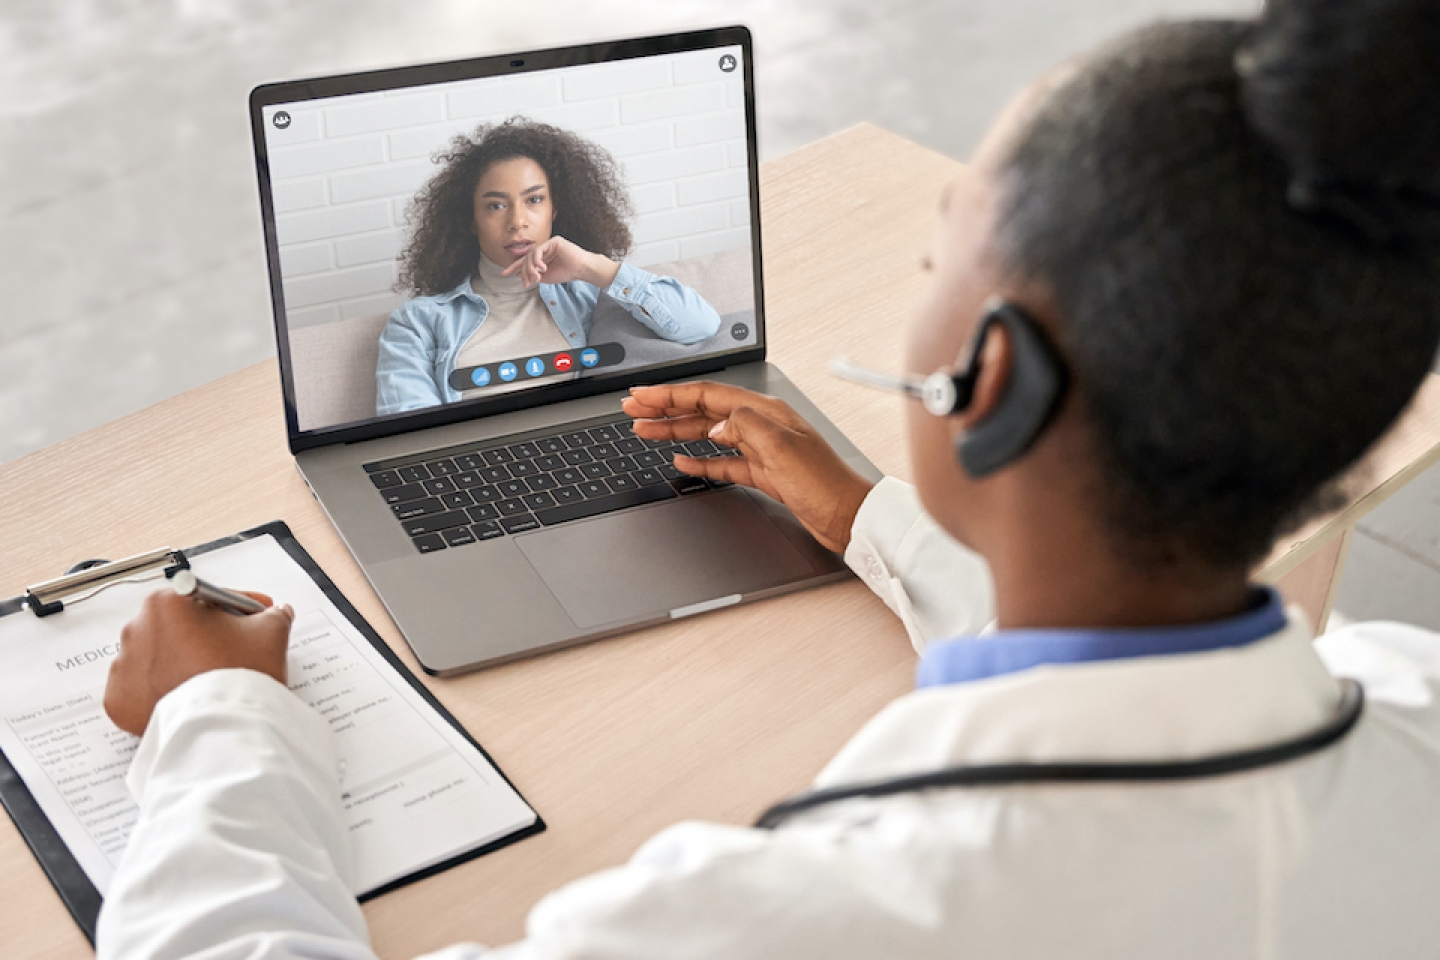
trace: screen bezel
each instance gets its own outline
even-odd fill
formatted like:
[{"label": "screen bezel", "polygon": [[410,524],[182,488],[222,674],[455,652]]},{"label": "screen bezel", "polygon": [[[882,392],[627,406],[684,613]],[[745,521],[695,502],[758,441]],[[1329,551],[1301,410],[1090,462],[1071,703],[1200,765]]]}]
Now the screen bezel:
[{"label": "screen bezel", "polygon": [[[385,437],[497,414],[622,390],[639,383],[699,376],[734,365],[763,360],[766,353],[759,204],[758,158],[754,98],[753,47],[749,29],[739,25],[676,34],[488,56],[472,59],[266,84],[254,88],[249,103],[279,367],[290,452]],[[754,344],[690,360],[673,361],[595,378],[581,379],[361,421],[307,430],[300,430],[285,306],[263,114],[265,107],[326,98],[615,61],[729,46],[741,46],[750,206],[750,222],[756,337]]]}]

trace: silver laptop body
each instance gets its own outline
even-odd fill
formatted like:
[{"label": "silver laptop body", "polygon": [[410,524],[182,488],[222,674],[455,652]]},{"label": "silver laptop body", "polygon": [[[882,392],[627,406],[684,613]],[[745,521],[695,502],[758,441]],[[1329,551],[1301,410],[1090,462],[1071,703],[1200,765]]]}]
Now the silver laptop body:
[{"label": "silver laptop body", "polygon": [[[877,480],[880,473],[765,357],[751,37],[743,26],[269,85],[253,90],[250,103],[289,441],[297,466],[427,672],[448,675],[843,577],[845,565],[811,538],[786,509],[758,492],[683,479],[668,461],[674,449],[634,439],[619,406],[630,385],[707,377],[783,398],[811,421],[858,471]],[[556,173],[549,208],[539,184],[516,193],[559,237],[622,217],[631,238],[614,285],[603,291],[580,280],[539,288],[558,331],[531,347],[494,331],[510,352],[489,356],[479,338],[502,296],[463,276],[467,229],[478,254],[496,235],[485,218],[510,216],[509,192],[474,188],[473,207],[446,206],[440,181],[453,171],[463,183],[482,141],[503,126],[540,142]],[[437,267],[436,251],[461,251],[449,277]],[[607,182],[612,205],[586,199]],[[631,299],[630,281],[659,299]],[[591,211],[587,221],[561,219],[574,208]]]}]

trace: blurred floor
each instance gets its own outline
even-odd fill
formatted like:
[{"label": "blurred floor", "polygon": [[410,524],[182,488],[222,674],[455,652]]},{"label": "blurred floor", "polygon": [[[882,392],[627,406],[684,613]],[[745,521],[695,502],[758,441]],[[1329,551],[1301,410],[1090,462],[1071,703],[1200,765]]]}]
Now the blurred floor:
[{"label": "blurred floor", "polygon": [[[890,0],[552,0],[542,6],[482,0],[149,0],[7,0],[0,12],[0,286],[8,300],[0,313],[0,463],[273,355],[271,320],[246,115],[247,91],[264,81],[743,21],[755,32],[761,156],[769,159],[864,119],[950,155],[963,159],[1007,98],[1044,69],[1120,31],[1156,17],[1251,14],[1259,0]],[[1357,539],[1340,602],[1347,614],[1404,616],[1440,628],[1440,556],[1432,537],[1421,550],[1395,530],[1440,530],[1440,503],[1416,487],[1376,514],[1376,536]]]}]

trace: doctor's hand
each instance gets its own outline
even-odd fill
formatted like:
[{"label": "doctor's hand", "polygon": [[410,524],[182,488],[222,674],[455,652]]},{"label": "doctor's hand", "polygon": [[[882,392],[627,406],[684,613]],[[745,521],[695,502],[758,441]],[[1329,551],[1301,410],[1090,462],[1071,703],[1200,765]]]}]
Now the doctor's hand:
[{"label": "doctor's hand", "polygon": [[267,606],[268,610],[248,616],[236,616],[162,588],[148,596],[138,616],[121,629],[119,653],[111,665],[103,705],[114,724],[134,735],[142,735],[159,700],[192,677],[211,670],[237,668],[251,669],[271,676],[283,684],[286,680],[286,651],[294,612],[288,605],[276,608],[265,594],[246,593]]},{"label": "doctor's hand", "polygon": [[503,276],[521,276],[527,289],[538,283],[557,284],[580,280],[593,284],[603,290],[611,285],[621,265],[602,255],[589,252],[562,237],[554,236],[531,247],[528,251],[502,271]]},{"label": "doctor's hand", "polygon": [[676,455],[674,465],[687,474],[730,481],[752,487],[786,505],[817,540],[831,551],[843,552],[849,542],[854,518],[873,484],[850,468],[820,434],[785,402],[737,387],[710,382],[632,388],[621,408],[635,419],[634,433],[641,438],[691,441],[707,437],[719,444],[740,450],[742,456],[707,459]]}]

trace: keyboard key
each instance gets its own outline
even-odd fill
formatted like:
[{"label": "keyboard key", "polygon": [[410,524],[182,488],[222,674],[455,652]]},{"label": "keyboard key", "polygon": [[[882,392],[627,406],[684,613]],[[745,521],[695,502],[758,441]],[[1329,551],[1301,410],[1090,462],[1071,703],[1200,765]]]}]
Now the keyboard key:
[{"label": "keyboard key", "polygon": [[615,493],[621,493],[636,489],[640,486],[632,478],[627,475],[610,477],[606,482],[610,488]]},{"label": "keyboard key", "polygon": [[557,454],[562,452],[568,448],[566,443],[559,437],[549,437],[535,441],[536,445],[541,451],[551,454]]},{"label": "keyboard key", "polygon": [[431,476],[428,470],[422,465],[416,465],[401,468],[397,471],[403,480],[407,482],[414,483],[429,479]]},{"label": "keyboard key", "polygon": [[604,464],[596,463],[589,463],[581,466],[580,469],[584,478],[592,480],[599,479],[609,476],[611,472]]},{"label": "keyboard key", "polygon": [[647,449],[656,449],[661,447],[670,445],[673,442],[669,440],[645,439],[644,438],[643,443]]},{"label": "keyboard key", "polygon": [[575,486],[561,487],[553,491],[552,495],[559,504],[573,503],[581,501],[585,498]]},{"label": "keyboard key", "polygon": [[476,542],[477,538],[467,525],[443,530],[442,535],[448,546],[457,546]]},{"label": "keyboard key", "polygon": [[414,483],[385,489],[382,494],[387,503],[392,504],[423,498],[427,496],[422,484]]},{"label": "keyboard key", "polygon": [[619,451],[613,443],[596,443],[590,450],[591,455],[598,460],[610,459],[619,455]]},{"label": "keyboard key", "polygon": [[489,483],[498,483],[502,481],[512,479],[512,475],[505,466],[493,466],[485,468],[480,471],[481,476]]},{"label": "keyboard key", "polygon": [[537,513],[535,519],[547,526],[575,520],[675,497],[676,493],[668,484],[639,488],[622,493],[561,505],[555,508]]},{"label": "keyboard key", "polygon": [[493,466],[509,463],[514,459],[507,449],[503,448],[495,448],[497,449],[487,450],[481,454],[486,464]]},{"label": "keyboard key", "polygon": [[589,446],[595,442],[593,438],[586,432],[581,431],[562,435],[562,439],[566,442],[567,446],[572,449]]},{"label": "keyboard key", "polygon": [[741,451],[732,447],[721,447],[718,455],[724,457],[737,457],[742,456]]},{"label": "keyboard key", "polygon": [[467,525],[471,522],[467,514],[462,510],[426,516],[404,521],[402,525],[407,535],[412,537],[427,533],[436,532],[449,527]]},{"label": "keyboard key", "polygon": [[505,531],[512,534],[538,529],[542,524],[534,517],[526,514],[526,516],[504,519],[500,521]]},{"label": "keyboard key", "polygon": [[401,485],[405,482],[396,471],[381,471],[369,475],[372,482],[377,489],[384,489]]},{"label": "keyboard key", "polygon": [[475,488],[470,491],[477,502],[492,502],[501,499],[501,494],[495,486],[487,485],[481,487]]},{"label": "keyboard key", "polygon": [[611,492],[609,489],[602,481],[584,481],[578,485],[578,488],[586,499],[608,496]]},{"label": "keyboard key", "polygon": [[558,481],[555,477],[544,474],[529,478],[526,482],[529,484],[531,491],[540,492],[554,489],[560,485]]},{"label": "keyboard key", "polygon": [[532,459],[537,456],[542,452],[534,442],[523,442],[511,446],[508,448],[510,452],[517,460],[526,459]]},{"label": "keyboard key", "polygon": [[499,484],[498,488],[503,498],[513,498],[520,497],[531,492],[530,488],[525,481],[517,480],[511,480]]},{"label": "keyboard key", "polygon": [[520,499],[505,499],[497,502],[496,505],[502,517],[510,517],[522,514],[528,513],[528,509]]},{"label": "keyboard key", "polygon": [[468,471],[457,474],[449,479],[459,488],[463,490],[473,488],[482,485],[483,481],[477,472],[473,471]]},{"label": "keyboard key", "polygon": [[474,499],[469,493],[461,491],[453,493],[445,494],[440,497],[441,502],[448,508],[453,509],[458,509],[468,507],[474,504]]},{"label": "keyboard key", "polygon": [[546,454],[535,458],[534,462],[541,471],[549,473],[561,469],[565,466],[564,460],[560,456],[552,454]]},{"label": "keyboard key", "polygon": [[650,486],[663,483],[666,481],[656,469],[643,469],[630,474],[639,486]]},{"label": "keyboard key", "polygon": [[610,470],[614,474],[628,473],[636,470],[638,466],[631,457],[622,456],[609,459],[605,461],[605,464]]},{"label": "keyboard key", "polygon": [[522,498],[524,503],[532,510],[539,510],[553,507],[558,504],[551,494],[542,492],[530,494]]},{"label": "keyboard key", "polygon": [[582,482],[585,478],[578,468],[568,467],[555,472],[555,477],[560,484],[567,485],[573,485]]},{"label": "keyboard key", "polygon": [[617,441],[622,435],[619,428],[615,425],[606,425],[597,428],[593,428],[589,431],[592,437],[597,441],[603,443]]},{"label": "keyboard key", "polygon": [[593,458],[587,450],[581,449],[573,449],[567,451],[561,455],[566,464],[575,465],[592,462]]},{"label": "keyboard key", "polygon": [[513,477],[518,478],[528,477],[537,475],[540,471],[533,461],[529,460],[517,461],[508,467]]},{"label": "keyboard key", "polygon": [[455,484],[449,478],[439,478],[430,480],[424,481],[422,485],[427,493],[433,496],[438,496],[442,494],[453,493],[457,489]]},{"label": "keyboard key", "polygon": [[427,462],[426,465],[431,472],[432,476],[439,477],[452,475],[461,471],[454,461],[447,458],[435,461]]},{"label": "keyboard key", "polygon": [[462,471],[477,471],[485,466],[483,458],[478,454],[468,454],[457,456],[455,461]]},{"label": "keyboard key", "polygon": [[412,542],[421,554],[428,553],[446,549],[446,544],[443,539],[439,534],[433,533],[414,538]]},{"label": "keyboard key", "polygon": [[470,508],[467,512],[472,520],[478,522],[497,519],[499,515],[498,509],[492,504],[480,504]]},{"label": "keyboard key", "polygon": [[631,436],[626,436],[616,441],[615,445],[619,452],[627,455],[639,453],[645,449],[644,442],[637,437]]},{"label": "keyboard key", "polygon": [[475,524],[470,528],[479,540],[487,540],[497,537],[504,536],[504,532],[498,523],[494,521],[483,521]]},{"label": "keyboard key", "polygon": [[657,467],[665,462],[664,458],[654,451],[648,450],[637,454],[632,458],[638,467]]},{"label": "keyboard key", "polygon": [[704,478],[689,476],[684,476],[679,479],[672,481],[671,486],[680,494],[689,494],[699,492],[710,488]]},{"label": "keyboard key", "polygon": [[702,439],[684,445],[684,452],[689,455],[695,457],[704,457],[713,455],[718,452],[719,448],[714,442],[707,439]]},{"label": "keyboard key", "polygon": [[673,481],[687,476],[671,464],[665,463],[657,468],[660,473],[665,479]]},{"label": "keyboard key", "polygon": [[436,498],[421,499],[391,506],[398,520],[404,521],[417,517],[441,513],[447,508]]}]

